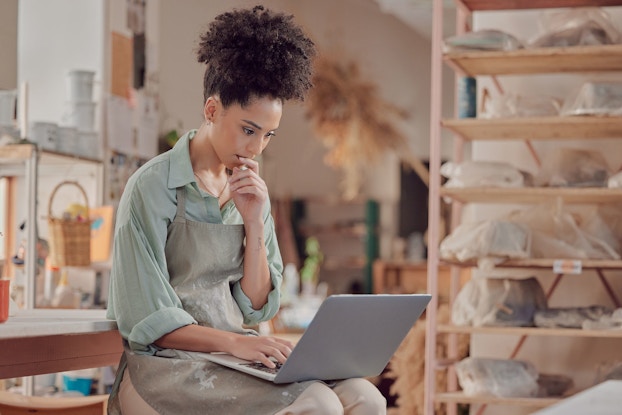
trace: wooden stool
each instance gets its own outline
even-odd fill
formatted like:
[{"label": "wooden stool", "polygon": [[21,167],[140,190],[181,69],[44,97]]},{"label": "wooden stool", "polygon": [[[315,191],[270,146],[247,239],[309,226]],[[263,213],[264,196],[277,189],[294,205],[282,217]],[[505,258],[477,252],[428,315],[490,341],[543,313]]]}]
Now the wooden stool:
[{"label": "wooden stool", "polygon": [[49,397],[25,396],[18,394],[5,391],[0,391],[0,415],[24,415],[28,414],[51,415],[106,415],[108,395],[97,395],[81,397],[61,397],[57,398]]}]

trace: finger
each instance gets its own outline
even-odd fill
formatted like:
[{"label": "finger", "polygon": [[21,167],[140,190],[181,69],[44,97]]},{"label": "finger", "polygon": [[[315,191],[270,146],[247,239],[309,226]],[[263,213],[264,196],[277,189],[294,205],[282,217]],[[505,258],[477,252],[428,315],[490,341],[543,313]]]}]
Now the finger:
[{"label": "finger", "polygon": [[242,171],[245,168],[247,168],[253,171],[253,172],[258,173],[259,169],[258,167],[259,163],[256,161],[252,159],[239,156],[238,157],[239,162],[240,160],[241,166],[239,167]]}]

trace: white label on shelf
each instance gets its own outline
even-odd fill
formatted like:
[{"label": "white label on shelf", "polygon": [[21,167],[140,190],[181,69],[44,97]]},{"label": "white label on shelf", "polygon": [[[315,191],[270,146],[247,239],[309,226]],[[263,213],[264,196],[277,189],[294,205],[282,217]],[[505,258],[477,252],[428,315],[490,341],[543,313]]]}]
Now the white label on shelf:
[{"label": "white label on shelf", "polygon": [[580,274],[582,271],[582,262],[579,260],[555,260],[553,264],[553,270],[555,273],[566,274]]}]

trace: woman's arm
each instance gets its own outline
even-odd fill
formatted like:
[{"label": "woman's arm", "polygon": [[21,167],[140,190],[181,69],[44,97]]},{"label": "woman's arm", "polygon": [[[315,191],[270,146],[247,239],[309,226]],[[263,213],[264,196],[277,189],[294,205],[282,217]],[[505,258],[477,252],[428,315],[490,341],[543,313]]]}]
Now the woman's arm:
[{"label": "woman's arm", "polygon": [[240,158],[246,168],[234,168],[233,173],[229,180],[232,197],[238,210],[243,218],[246,236],[246,243],[244,259],[244,275],[240,283],[242,290],[251,302],[252,306],[256,311],[260,309],[268,302],[268,295],[273,289],[267,255],[264,228],[264,209],[269,200],[267,186],[258,173],[258,164],[255,160]]},{"label": "woman's arm", "polygon": [[175,330],[163,336],[154,343],[161,348],[179,349],[191,351],[208,352],[225,352],[246,360],[259,361],[269,367],[276,366],[268,357],[273,357],[282,363],[290,355],[293,345],[289,341],[272,337],[245,335],[219,330],[213,328],[196,325],[188,325]]}]

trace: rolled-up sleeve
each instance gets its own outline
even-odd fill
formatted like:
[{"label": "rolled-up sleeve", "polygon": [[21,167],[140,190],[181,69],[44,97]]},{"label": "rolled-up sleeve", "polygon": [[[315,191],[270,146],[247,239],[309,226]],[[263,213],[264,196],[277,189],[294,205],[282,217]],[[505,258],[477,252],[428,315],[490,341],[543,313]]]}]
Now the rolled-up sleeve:
[{"label": "rolled-up sleeve", "polygon": [[149,240],[133,218],[129,222],[118,227],[115,241],[112,286],[110,304],[122,336],[127,339],[134,351],[150,352],[153,348],[152,344],[162,336],[183,326],[197,323],[190,314],[183,310],[181,302],[169,282],[169,275],[164,266],[156,260],[155,252],[163,250],[158,241]]}]

